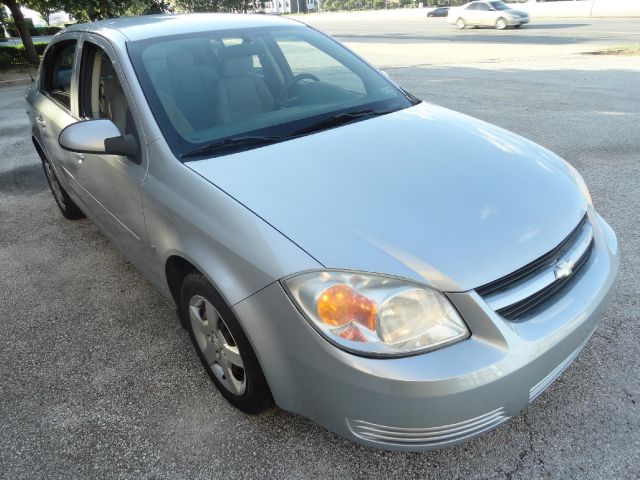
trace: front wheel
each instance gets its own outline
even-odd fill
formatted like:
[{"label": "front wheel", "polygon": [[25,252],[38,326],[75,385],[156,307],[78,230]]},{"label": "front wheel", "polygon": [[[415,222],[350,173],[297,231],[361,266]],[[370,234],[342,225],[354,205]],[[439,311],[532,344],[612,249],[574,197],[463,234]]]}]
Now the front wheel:
[{"label": "front wheel", "polygon": [[464,19],[463,18],[459,18],[456,22],[456,24],[457,28],[461,30],[465,28],[466,27],[466,23]]},{"label": "front wheel", "polygon": [[504,18],[500,18],[496,20],[495,28],[499,30],[503,30],[507,27],[507,23],[505,19]]},{"label": "front wheel", "polygon": [[256,356],[242,328],[232,311],[213,287],[202,274],[194,272],[186,276],[181,286],[181,315],[184,320],[193,344],[205,369],[224,398],[235,407],[248,414],[254,414],[262,412],[273,404],[273,398]]}]

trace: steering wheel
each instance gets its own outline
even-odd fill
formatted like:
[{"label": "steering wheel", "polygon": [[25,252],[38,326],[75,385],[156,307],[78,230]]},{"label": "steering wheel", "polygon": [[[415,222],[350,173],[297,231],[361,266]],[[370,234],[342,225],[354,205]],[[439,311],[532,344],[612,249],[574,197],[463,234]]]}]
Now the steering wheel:
[{"label": "steering wheel", "polygon": [[282,106],[290,91],[294,85],[303,80],[308,79],[315,81],[320,81],[319,78],[312,74],[308,73],[302,73],[294,76],[288,81],[284,85],[280,91],[277,97],[275,105]]}]

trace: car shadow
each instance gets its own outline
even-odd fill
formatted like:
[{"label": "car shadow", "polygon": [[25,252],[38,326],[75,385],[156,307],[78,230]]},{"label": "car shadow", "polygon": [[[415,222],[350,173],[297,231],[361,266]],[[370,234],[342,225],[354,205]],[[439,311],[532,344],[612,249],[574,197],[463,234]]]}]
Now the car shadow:
[{"label": "car shadow", "polygon": [[537,29],[553,30],[554,29],[564,29],[578,27],[583,27],[591,25],[587,23],[578,23],[570,24],[572,23],[562,24],[545,24],[531,23],[521,27],[528,30]]}]

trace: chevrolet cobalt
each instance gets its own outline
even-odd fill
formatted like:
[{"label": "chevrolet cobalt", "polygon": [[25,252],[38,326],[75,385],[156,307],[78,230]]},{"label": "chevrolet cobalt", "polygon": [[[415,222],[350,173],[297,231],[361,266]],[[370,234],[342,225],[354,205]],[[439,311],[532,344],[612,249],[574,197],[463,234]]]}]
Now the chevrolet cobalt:
[{"label": "chevrolet cobalt", "polygon": [[46,51],[36,80],[26,92],[32,136],[55,200],[67,220],[88,216],[135,266],[177,305],[179,317],[215,386],[230,403],[246,413],[258,413],[273,404],[310,418],[338,434],[367,445],[386,449],[425,450],[459,443],[500,425],[536,398],[574,360],[593,332],[610,298],[620,259],[615,233],[593,207],[589,191],[578,172],[555,154],[511,132],[417,99],[335,40],[297,21],[261,15],[206,15],[132,17],[72,26],[54,37]]}]

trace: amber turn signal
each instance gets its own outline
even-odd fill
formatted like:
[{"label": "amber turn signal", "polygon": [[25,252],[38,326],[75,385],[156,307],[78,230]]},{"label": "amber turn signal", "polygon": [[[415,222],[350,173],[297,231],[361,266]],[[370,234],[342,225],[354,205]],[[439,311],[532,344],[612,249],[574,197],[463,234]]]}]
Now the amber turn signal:
[{"label": "amber turn signal", "polygon": [[376,303],[365,297],[359,294],[351,287],[345,284],[336,284],[322,291],[319,297],[317,304],[317,308],[319,319],[326,324],[332,327],[340,327],[351,322],[357,323],[372,331],[376,329],[377,307]]}]

